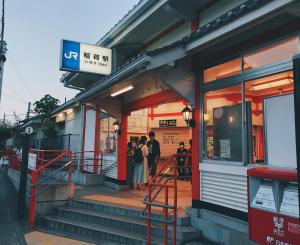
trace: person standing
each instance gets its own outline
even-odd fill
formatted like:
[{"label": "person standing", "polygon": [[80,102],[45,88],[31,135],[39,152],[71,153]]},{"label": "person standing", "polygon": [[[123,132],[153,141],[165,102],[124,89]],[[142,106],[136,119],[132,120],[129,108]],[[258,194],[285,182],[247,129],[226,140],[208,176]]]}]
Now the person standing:
[{"label": "person standing", "polygon": [[137,190],[143,188],[144,184],[148,183],[149,179],[148,161],[147,160],[148,153],[148,149],[146,145],[147,140],[147,136],[141,136],[140,141],[139,139],[139,144],[135,149],[133,159],[134,157],[134,162],[135,166],[134,167],[133,182],[135,185]]},{"label": "person standing", "polygon": [[186,149],[183,141],[182,140],[179,144],[179,148],[177,150],[176,161],[177,159],[177,168],[178,176],[181,178],[185,177],[186,172],[185,169],[186,153],[188,152],[187,149]]},{"label": "person standing", "polygon": [[153,178],[156,174],[156,173],[158,161],[160,157],[160,144],[155,138],[155,133],[152,131],[150,131],[148,135],[150,139],[147,144],[149,153],[148,158],[148,165],[150,170],[150,174]]},{"label": "person standing", "polygon": [[189,148],[187,151],[188,155],[186,159],[185,165],[186,167],[186,174],[190,179],[192,176],[192,139],[190,139],[189,142],[190,147]]}]

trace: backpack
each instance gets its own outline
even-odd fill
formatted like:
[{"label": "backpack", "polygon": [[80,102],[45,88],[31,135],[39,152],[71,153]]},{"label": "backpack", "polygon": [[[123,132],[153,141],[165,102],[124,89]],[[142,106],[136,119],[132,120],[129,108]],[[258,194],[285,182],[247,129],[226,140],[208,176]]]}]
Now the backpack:
[{"label": "backpack", "polygon": [[134,162],[138,164],[142,163],[144,159],[143,153],[141,149],[144,145],[140,146],[142,147],[137,147],[134,152]]}]

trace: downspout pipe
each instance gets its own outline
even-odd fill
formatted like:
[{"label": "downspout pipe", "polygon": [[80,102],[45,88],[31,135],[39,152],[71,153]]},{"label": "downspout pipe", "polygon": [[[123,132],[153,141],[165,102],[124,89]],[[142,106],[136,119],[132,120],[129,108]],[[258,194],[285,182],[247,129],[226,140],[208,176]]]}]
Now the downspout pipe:
[{"label": "downspout pipe", "polygon": [[[298,193],[298,197],[300,197],[300,176],[299,172],[300,166],[300,126],[299,128],[300,122],[300,52],[293,57],[293,65],[294,85],[294,102],[295,122],[295,126],[296,146],[296,151],[297,167],[297,171]],[[299,215],[300,213],[300,198],[298,198],[298,199]]]}]

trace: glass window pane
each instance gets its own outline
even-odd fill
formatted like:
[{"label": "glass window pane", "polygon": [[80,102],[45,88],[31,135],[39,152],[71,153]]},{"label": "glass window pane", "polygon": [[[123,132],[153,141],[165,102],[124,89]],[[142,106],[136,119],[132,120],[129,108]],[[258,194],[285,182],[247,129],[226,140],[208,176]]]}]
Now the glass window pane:
[{"label": "glass window pane", "polygon": [[262,49],[256,51],[244,56],[243,59],[243,70],[246,70],[277,62],[292,59],[292,56],[296,54],[298,52],[299,48],[299,39],[297,38],[292,38],[282,42],[272,45],[266,47]]},{"label": "glass window pane", "polygon": [[238,58],[227,62],[213,67],[208,69],[204,70],[204,83],[206,83],[219,79],[231,76],[237,74],[239,74],[241,71],[241,60],[242,59]]},{"label": "glass window pane", "polygon": [[242,86],[240,85],[205,93],[204,114],[204,145],[203,158],[205,159],[240,162],[243,162],[242,141]]},{"label": "glass window pane", "polygon": [[117,120],[111,117],[107,117],[109,118],[104,118],[100,119],[99,126],[100,130],[99,134],[100,134],[99,146],[99,150],[102,151],[104,152],[102,153],[112,154],[116,154],[117,141],[115,138],[113,123]]},{"label": "glass window pane", "polygon": [[293,92],[293,75],[292,71],[289,71],[249,81],[245,82],[245,96],[247,112],[245,113],[248,115],[247,122],[248,134],[249,154],[248,158],[249,162],[263,164],[265,163],[264,156],[265,145],[264,140],[264,128],[263,121],[264,117],[263,106],[263,102],[264,98],[270,97]]},{"label": "glass window pane", "polygon": [[109,120],[109,134],[108,132],[109,142],[108,147],[110,155],[111,154],[116,154],[117,144],[117,140],[115,136],[114,128],[113,123],[117,120],[114,118],[110,117]]}]

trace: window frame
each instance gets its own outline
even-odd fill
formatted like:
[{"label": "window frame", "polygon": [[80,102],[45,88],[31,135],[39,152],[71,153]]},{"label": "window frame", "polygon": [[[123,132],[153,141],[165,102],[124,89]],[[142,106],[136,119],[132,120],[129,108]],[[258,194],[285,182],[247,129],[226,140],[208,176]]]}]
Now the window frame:
[{"label": "window frame", "polygon": [[[117,120],[112,117],[112,116],[107,113],[101,112],[98,117],[99,123],[99,134],[98,132],[99,142],[100,140],[101,128],[100,124],[101,126],[101,120],[105,119],[109,119],[107,121],[108,125],[108,129],[106,137],[108,137],[108,136],[110,132],[110,127],[109,129],[111,119],[112,120]],[[106,152],[102,150],[103,154],[106,155],[113,156],[117,156],[118,152],[118,140],[114,139],[116,144],[116,150],[112,153]],[[100,143],[98,147],[99,149],[99,151],[101,151],[100,147]]]},{"label": "window frame", "polygon": [[[298,38],[299,43],[298,47],[300,52],[300,33],[294,33],[289,35],[263,44],[251,49],[242,52],[237,55],[229,57],[222,59],[222,62],[215,63],[215,65],[219,65],[226,62],[240,57],[241,73],[228,77],[223,78],[208,82],[204,83],[204,70],[213,67],[211,66],[202,66],[199,73],[200,91],[200,158],[200,162],[204,163],[215,164],[227,165],[234,166],[245,166],[251,164],[256,164],[251,161],[247,162],[248,155],[247,128],[247,124],[245,112],[246,112],[245,89],[245,84],[247,81],[256,79],[276,74],[282,72],[293,70],[293,64],[292,59],[280,61],[244,71],[243,68],[243,57],[248,54],[270,45],[274,45],[288,39],[294,38]],[[233,86],[242,85],[242,128],[243,126],[242,135],[242,150],[243,162],[237,162],[216,160],[204,159],[203,152],[205,151],[204,146],[207,144],[204,144],[205,139],[204,117],[205,93],[209,91],[215,91],[221,89],[232,87]]]}]

